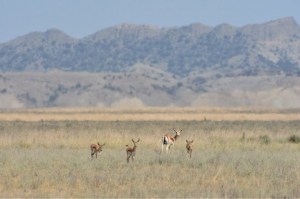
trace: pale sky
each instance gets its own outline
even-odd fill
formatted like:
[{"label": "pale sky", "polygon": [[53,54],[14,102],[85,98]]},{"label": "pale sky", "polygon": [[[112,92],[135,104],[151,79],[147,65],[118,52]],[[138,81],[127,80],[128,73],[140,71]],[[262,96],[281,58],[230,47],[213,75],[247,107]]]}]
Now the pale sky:
[{"label": "pale sky", "polygon": [[200,23],[214,27],[222,23],[227,23],[239,27],[249,24],[259,24],[286,17],[293,17],[299,25],[300,23],[300,0],[0,0],[0,43],[6,42],[20,36],[36,31],[45,31],[51,28],[56,28],[75,38],[82,38],[103,29],[122,23],[145,24],[150,24],[161,28],[163,27],[184,26],[193,23]]}]

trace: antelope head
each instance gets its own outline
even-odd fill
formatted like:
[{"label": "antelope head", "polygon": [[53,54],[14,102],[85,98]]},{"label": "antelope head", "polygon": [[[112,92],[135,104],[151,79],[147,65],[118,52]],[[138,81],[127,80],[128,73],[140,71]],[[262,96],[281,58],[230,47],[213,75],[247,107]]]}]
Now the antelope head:
[{"label": "antelope head", "polygon": [[173,127],[173,129],[177,136],[179,136],[181,132],[183,129],[179,130],[181,131],[176,131]]},{"label": "antelope head", "polygon": [[193,140],[191,141],[186,140],[187,144],[187,145],[191,145],[193,142]]},{"label": "antelope head", "polygon": [[99,142],[97,142],[99,147],[99,150],[102,151],[102,149],[105,144],[105,143],[101,145],[100,146]]},{"label": "antelope head", "polygon": [[132,141],[135,147],[137,146],[137,144],[140,140],[139,138],[138,141],[135,142],[132,138]]},{"label": "antelope head", "polygon": [[174,132],[175,130],[176,135],[174,136],[175,140],[179,137],[181,132],[183,129],[179,130],[181,131],[176,131],[173,127]]}]

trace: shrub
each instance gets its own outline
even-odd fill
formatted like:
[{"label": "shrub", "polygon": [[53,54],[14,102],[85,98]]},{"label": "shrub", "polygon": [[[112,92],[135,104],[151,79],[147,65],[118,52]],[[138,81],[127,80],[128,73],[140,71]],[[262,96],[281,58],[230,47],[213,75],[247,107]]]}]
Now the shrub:
[{"label": "shrub", "polygon": [[259,139],[262,144],[269,144],[270,143],[270,139],[268,135],[262,135],[264,136],[260,136]]},{"label": "shrub", "polygon": [[78,82],[75,87],[77,89],[81,87],[81,84]]},{"label": "shrub", "polygon": [[288,142],[296,143],[300,143],[300,136],[296,135],[293,135],[288,138]]},{"label": "shrub", "polygon": [[52,103],[56,100],[59,95],[58,94],[54,94],[50,96],[48,102],[48,103]]},{"label": "shrub", "polygon": [[31,148],[31,143],[30,143],[26,141],[21,141],[19,144],[20,148],[26,149]]}]

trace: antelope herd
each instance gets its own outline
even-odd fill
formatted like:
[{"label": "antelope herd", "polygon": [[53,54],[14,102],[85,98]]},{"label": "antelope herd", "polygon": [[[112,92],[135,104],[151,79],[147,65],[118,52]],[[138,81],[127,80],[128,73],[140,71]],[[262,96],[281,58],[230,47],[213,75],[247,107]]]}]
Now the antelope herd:
[{"label": "antelope herd", "polygon": [[[183,129],[179,130],[181,131],[175,131],[177,130],[173,129],[176,134],[173,136],[172,136],[169,134],[165,134],[162,138],[161,143],[162,141],[162,153],[160,154],[163,154],[163,149],[165,144],[166,146],[166,153],[169,153],[169,151],[173,152],[173,148],[175,144],[175,142],[178,138],[179,137],[181,132]],[[132,138],[132,141],[134,145],[135,146],[131,147],[128,145],[126,145],[127,162],[128,164],[131,156],[133,163],[135,156],[138,142],[141,140],[139,139],[136,141],[135,142]],[[101,154],[103,147],[105,144],[100,145],[98,141],[97,144],[91,144],[91,155],[92,159],[95,153],[97,159],[97,153]],[[186,145],[187,152],[189,157],[191,158],[193,147],[193,140],[191,141],[186,140],[187,144]]]}]

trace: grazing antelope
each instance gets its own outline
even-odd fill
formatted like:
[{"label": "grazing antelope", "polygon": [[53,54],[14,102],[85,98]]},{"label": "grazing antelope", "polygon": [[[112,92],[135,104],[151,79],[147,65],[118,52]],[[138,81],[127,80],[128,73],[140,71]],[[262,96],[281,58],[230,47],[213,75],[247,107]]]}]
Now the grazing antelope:
[{"label": "grazing antelope", "polygon": [[169,134],[164,135],[162,138],[162,154],[163,152],[164,145],[166,145],[166,152],[167,154],[170,149],[171,149],[171,145],[173,149],[173,147],[175,142],[180,135],[180,133],[183,129],[179,131],[177,131],[174,129],[173,129],[175,132],[176,133],[174,137]]},{"label": "grazing antelope", "polygon": [[97,154],[99,151],[99,156],[101,154],[103,147],[105,144],[101,145],[100,145],[98,141],[97,144],[91,144],[91,155],[92,159],[95,153],[97,159]]},{"label": "grazing antelope", "polygon": [[136,152],[137,144],[140,140],[140,139],[137,141],[136,142],[132,139],[133,144],[134,142],[134,147],[129,147],[131,146],[126,145],[127,149],[126,147],[127,159],[127,163],[129,163],[130,156],[131,158],[132,156],[132,161],[134,161],[134,159]]},{"label": "grazing antelope", "polygon": [[192,145],[193,141],[194,140],[190,141],[186,140],[187,144],[186,146],[187,152],[189,157],[191,158],[193,147],[193,143]]}]

